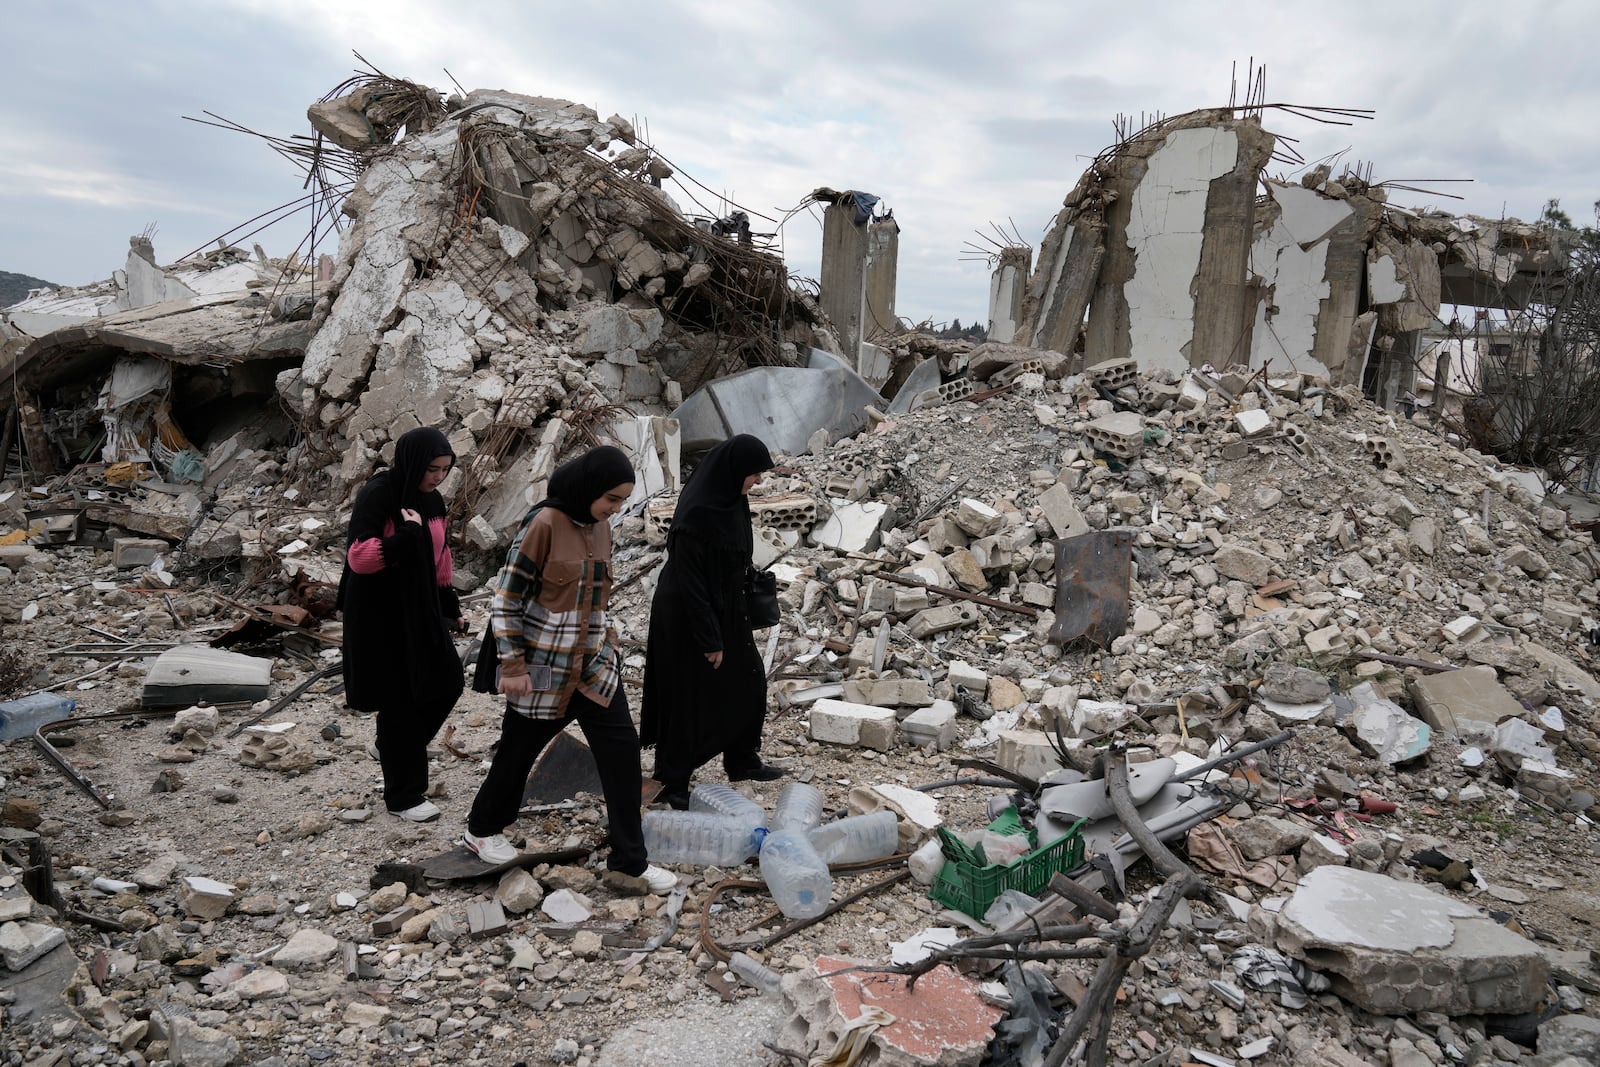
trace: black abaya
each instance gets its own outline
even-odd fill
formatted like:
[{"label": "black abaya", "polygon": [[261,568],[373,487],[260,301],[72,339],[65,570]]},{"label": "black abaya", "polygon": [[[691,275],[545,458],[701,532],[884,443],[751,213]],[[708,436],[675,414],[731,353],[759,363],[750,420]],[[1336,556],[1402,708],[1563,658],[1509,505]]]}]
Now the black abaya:
[{"label": "black abaya", "polygon": [[[694,770],[720,752],[730,776],[760,766],[759,750],[766,707],[766,680],[745,606],[744,585],[753,545],[749,508],[741,489],[744,478],[772,467],[770,455],[758,439],[742,434],[715,448],[694,472],[681,497],[671,528],[668,552],[652,605],[641,715],[641,742],[656,747],[655,777],[672,793],[684,790]],[[714,668],[704,656],[721,650],[722,664]]]}]

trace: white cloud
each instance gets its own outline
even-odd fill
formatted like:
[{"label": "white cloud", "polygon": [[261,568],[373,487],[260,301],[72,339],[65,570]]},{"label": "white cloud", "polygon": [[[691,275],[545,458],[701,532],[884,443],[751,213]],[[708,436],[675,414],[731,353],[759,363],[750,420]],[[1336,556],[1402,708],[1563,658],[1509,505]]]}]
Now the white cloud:
[{"label": "white cloud", "polygon": [[[104,247],[118,248],[158,209],[173,248],[297,195],[299,175],[246,138],[190,126],[177,117],[209,109],[278,136],[307,131],[303,108],[356,70],[355,51],[389,74],[451,89],[447,71],[464,86],[564,97],[639,120],[657,147],[686,173],[755,213],[779,217],[817,186],[864,188],[883,197],[902,225],[899,307],[911,318],[983,318],[987,296],[986,270],[958,259],[973,231],[1011,222],[1035,245],[1088,161],[1113,140],[1113,120],[1227,104],[1234,63],[1242,97],[1248,60],[1266,64],[1268,100],[1376,109],[1376,120],[1338,128],[1269,113],[1268,128],[1299,139],[1295,148],[1309,160],[1341,152],[1385,178],[1476,178],[1469,186],[1438,185],[1465,200],[1395,192],[1396,203],[1532,217],[1551,195],[1581,219],[1600,192],[1600,143],[1590,134],[1600,83],[1588,53],[1600,32],[1600,7],[1540,0],[1510,8],[1489,0],[1350,1],[1333,9],[1270,5],[1242,15],[1232,2],[1133,0],[1088,9],[1047,0],[882,0],[878,3],[692,0],[618,0],[599,6],[552,0],[482,0],[470,6],[403,0],[260,0],[109,8],[84,0],[61,0],[8,15],[16,39],[58,42],[11,52],[0,85],[12,101],[48,96],[48,108],[16,109],[0,140],[0,269],[39,274],[41,260],[80,280],[110,273]],[[820,230],[809,213],[786,224],[782,242],[794,273],[816,276]]]}]

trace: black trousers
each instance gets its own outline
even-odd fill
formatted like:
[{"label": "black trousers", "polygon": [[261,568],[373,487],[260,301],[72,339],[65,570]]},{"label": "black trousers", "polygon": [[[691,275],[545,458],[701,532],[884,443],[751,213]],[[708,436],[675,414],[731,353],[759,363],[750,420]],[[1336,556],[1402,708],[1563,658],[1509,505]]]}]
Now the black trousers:
[{"label": "black trousers", "polygon": [[399,812],[415,806],[425,799],[429,783],[427,746],[438,733],[454,706],[457,697],[453,695],[400,708],[378,710],[375,741],[384,778],[384,803],[389,812]]},{"label": "black trousers", "polygon": [[500,740],[489,771],[474,800],[466,825],[471,834],[481,837],[498,833],[516,821],[530,772],[542,749],[570,722],[577,720],[595,760],[607,809],[610,838],[608,868],[633,877],[643,873],[648,863],[642,833],[640,740],[630,714],[623,686],[619,684],[611,703],[604,707],[580,693],[572,694],[565,719],[528,718],[508,708],[504,716]]}]

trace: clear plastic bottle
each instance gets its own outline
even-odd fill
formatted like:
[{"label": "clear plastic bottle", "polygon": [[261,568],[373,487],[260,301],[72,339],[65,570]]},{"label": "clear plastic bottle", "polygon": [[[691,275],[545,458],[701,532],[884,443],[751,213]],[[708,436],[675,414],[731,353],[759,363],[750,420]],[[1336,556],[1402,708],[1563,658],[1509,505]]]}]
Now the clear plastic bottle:
[{"label": "clear plastic bottle", "polygon": [[808,831],[819,825],[825,800],[824,795],[817,787],[804,783],[791,781],[784,785],[777,800],[771,825],[774,830],[793,829]]},{"label": "clear plastic bottle", "polygon": [[31,735],[41,726],[68,718],[76,707],[74,700],[52,693],[40,692],[0,703],[0,741],[10,740]]},{"label": "clear plastic bottle", "polygon": [[766,812],[758,803],[745,796],[732,786],[720,783],[704,783],[694,787],[690,796],[689,812],[711,812],[736,819],[751,829],[767,826]]},{"label": "clear plastic bottle", "polygon": [[824,912],[831,900],[833,881],[827,865],[811,845],[804,830],[784,828],[767,833],[760,843],[759,864],[763,878],[780,911],[787,917],[800,919],[816,917]]},{"label": "clear plastic bottle", "polygon": [[884,858],[894,854],[898,846],[898,820],[894,810],[885,809],[872,813],[851,816],[830,822],[809,832],[809,841],[827,864],[843,864],[865,862]]},{"label": "clear plastic bottle", "polygon": [[781,976],[755,959],[741,952],[734,952],[728,963],[728,970],[765,993],[775,994],[781,991]]},{"label": "clear plastic bottle", "polygon": [[756,850],[754,830],[740,820],[729,816],[703,811],[649,811],[643,816],[643,836],[650,861],[658,863],[683,863],[703,865],[730,865],[744,863]]}]

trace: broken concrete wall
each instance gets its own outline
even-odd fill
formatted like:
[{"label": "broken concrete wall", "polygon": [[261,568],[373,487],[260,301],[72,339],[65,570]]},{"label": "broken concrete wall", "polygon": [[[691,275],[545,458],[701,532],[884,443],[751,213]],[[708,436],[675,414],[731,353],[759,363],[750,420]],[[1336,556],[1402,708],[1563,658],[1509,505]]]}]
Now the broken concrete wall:
[{"label": "broken concrete wall", "polygon": [[899,226],[891,214],[873,220],[868,226],[865,308],[866,323],[864,333],[865,340],[899,333],[896,306],[898,244]]},{"label": "broken concrete wall", "polygon": [[[1256,369],[1270,362],[1274,370],[1291,370],[1325,376],[1337,384],[1348,383],[1345,371],[1362,295],[1368,243],[1378,220],[1379,203],[1366,197],[1332,195],[1323,170],[1315,187],[1268,181],[1250,259],[1250,269],[1261,292],[1256,306],[1249,365]],[[1359,360],[1352,374],[1359,376]]]},{"label": "broken concrete wall", "polygon": [[1257,175],[1270,157],[1274,141],[1256,119],[1239,119],[1224,111],[1200,111],[1159,124],[1124,145],[1108,164],[1108,194],[1116,194],[1107,214],[1106,252],[1090,311],[1085,339],[1086,365],[1133,356],[1144,369],[1180,372],[1200,363],[1227,364],[1247,353],[1246,278]]},{"label": "broken concrete wall", "polygon": [[1028,278],[1032,260],[1032,250],[1025,246],[1012,246],[1003,249],[991,277],[988,326],[986,340],[999,343],[1012,343],[1016,338],[1019,325],[1022,319]]}]

